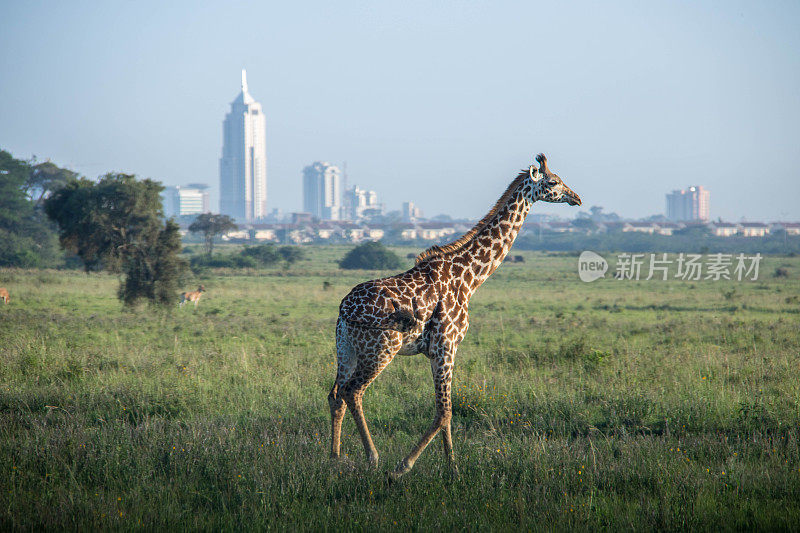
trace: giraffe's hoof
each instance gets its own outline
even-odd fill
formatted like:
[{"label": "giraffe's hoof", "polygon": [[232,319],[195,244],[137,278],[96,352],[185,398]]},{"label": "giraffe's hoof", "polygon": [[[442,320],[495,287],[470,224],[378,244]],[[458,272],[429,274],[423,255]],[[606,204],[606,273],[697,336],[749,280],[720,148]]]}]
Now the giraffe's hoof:
[{"label": "giraffe's hoof", "polygon": [[373,456],[370,456],[368,459],[369,468],[371,469],[375,469],[377,468],[379,463],[379,459],[377,455]]},{"label": "giraffe's hoof", "polygon": [[390,481],[395,481],[399,480],[402,476],[411,470],[412,466],[407,464],[405,461],[401,461],[394,470],[388,473]]},{"label": "giraffe's hoof", "polygon": [[394,483],[398,483],[401,479],[405,472],[398,472],[397,470],[394,470],[386,472],[386,478],[389,485],[393,485]]},{"label": "giraffe's hoof", "polygon": [[451,464],[449,470],[449,474],[452,479],[457,479],[460,475],[459,469],[458,469],[457,465],[453,464]]},{"label": "giraffe's hoof", "polygon": [[356,466],[355,462],[347,456],[343,455],[338,456],[331,456],[331,465],[334,470],[338,469],[340,473],[346,471],[351,471],[355,470]]}]

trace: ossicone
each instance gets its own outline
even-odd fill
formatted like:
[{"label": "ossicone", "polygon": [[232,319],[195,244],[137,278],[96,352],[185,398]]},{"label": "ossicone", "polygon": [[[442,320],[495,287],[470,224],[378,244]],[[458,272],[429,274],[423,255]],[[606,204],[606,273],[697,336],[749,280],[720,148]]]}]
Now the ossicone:
[{"label": "ossicone", "polygon": [[545,174],[549,174],[549,169],[547,164],[547,160],[546,156],[542,153],[539,153],[536,157],[536,161],[540,164],[542,173]]}]

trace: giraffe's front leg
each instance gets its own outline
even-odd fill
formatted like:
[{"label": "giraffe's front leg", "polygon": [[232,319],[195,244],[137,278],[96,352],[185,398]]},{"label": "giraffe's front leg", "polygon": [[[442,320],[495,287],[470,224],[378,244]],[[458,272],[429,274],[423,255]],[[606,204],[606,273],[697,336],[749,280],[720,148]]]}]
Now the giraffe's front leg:
[{"label": "giraffe's front leg", "polygon": [[445,425],[442,429],[443,437],[443,450],[451,472],[453,475],[458,476],[459,472],[455,460],[452,441],[451,421],[451,417],[447,419],[446,427]]},{"label": "giraffe's front leg", "polygon": [[431,357],[431,367],[434,381],[436,414],[432,424],[409,454],[397,466],[390,476],[395,479],[410,471],[420,455],[440,430],[443,430],[444,451],[451,468],[455,468],[451,431],[452,408],[451,395],[451,386],[455,347],[450,347],[439,354]]}]

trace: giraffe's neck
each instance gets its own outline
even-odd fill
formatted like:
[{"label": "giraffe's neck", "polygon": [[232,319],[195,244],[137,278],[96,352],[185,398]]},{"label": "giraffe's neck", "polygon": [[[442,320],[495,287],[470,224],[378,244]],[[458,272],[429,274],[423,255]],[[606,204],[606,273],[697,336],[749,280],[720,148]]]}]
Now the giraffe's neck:
[{"label": "giraffe's neck", "polygon": [[524,221],[530,210],[533,202],[531,198],[531,183],[523,181],[494,216],[473,238],[460,249],[449,254],[453,264],[465,265],[463,272],[455,281],[470,297],[481,284],[492,275],[502,262],[508,253],[520,230]]}]

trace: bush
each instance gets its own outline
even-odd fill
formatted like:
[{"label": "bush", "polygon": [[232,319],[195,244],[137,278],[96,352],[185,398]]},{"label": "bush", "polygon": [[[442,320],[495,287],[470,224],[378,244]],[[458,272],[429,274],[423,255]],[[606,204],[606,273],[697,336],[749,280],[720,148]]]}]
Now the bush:
[{"label": "bush", "polygon": [[33,239],[0,229],[0,242],[4,243],[0,247],[0,267],[4,267],[13,266],[25,268],[36,267],[40,266],[40,257],[36,250],[37,244]]},{"label": "bush", "polygon": [[401,262],[398,256],[393,252],[378,242],[368,242],[351,249],[339,263],[340,268],[347,269],[397,269],[401,267]]},{"label": "bush", "polygon": [[244,248],[241,253],[242,257],[251,258],[258,262],[262,266],[267,266],[275,264],[282,260],[283,256],[279,252],[273,244],[260,244],[262,245],[249,246]]},{"label": "bush", "polygon": [[118,296],[127,305],[132,305],[141,298],[145,298],[154,303],[166,306],[174,302],[178,287],[178,283],[186,268],[186,261],[178,256],[181,246],[181,238],[178,225],[173,220],[168,220],[163,229],[160,229],[155,237],[155,241],[141,248],[139,252],[124,262],[123,267],[126,276],[119,289]]},{"label": "bush", "polygon": [[260,265],[256,258],[238,253],[230,254],[218,254],[210,256],[202,255],[192,257],[191,262],[192,269],[196,271],[205,268],[229,268],[233,269],[242,268],[256,268]]},{"label": "bush", "polygon": [[296,262],[307,259],[306,250],[303,249],[297,246],[281,246],[277,251],[280,256],[286,261],[288,266],[290,266]]},{"label": "bush", "polygon": [[296,246],[285,246],[277,247],[272,244],[260,244],[262,245],[246,246],[242,251],[226,254],[198,255],[191,258],[191,268],[196,273],[208,268],[226,268],[235,269],[268,267],[284,261],[288,267],[296,262],[307,259],[306,250]]}]

